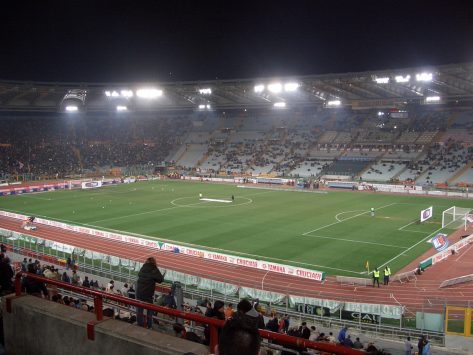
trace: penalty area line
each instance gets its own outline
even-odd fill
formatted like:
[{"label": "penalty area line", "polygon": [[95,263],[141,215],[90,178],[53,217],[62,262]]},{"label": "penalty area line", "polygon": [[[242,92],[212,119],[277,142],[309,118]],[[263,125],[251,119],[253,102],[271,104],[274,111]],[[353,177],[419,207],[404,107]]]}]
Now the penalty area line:
[{"label": "penalty area line", "polygon": [[[367,211],[360,213],[342,220],[337,220],[337,221],[312,230],[304,233],[301,235],[305,235],[304,236],[312,233],[329,227],[343,222],[360,216],[361,216],[371,212],[370,211]],[[394,202],[380,207],[375,209],[375,211],[383,209],[391,206],[396,204],[398,203]]]}]

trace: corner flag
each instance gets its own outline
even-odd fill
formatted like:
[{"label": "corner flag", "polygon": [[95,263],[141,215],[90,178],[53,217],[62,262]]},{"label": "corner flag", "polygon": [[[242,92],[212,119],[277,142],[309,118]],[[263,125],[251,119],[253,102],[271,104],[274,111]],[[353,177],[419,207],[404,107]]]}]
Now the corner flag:
[{"label": "corner flag", "polygon": [[365,266],[366,270],[367,268],[368,274],[369,272],[369,262],[367,259]]}]

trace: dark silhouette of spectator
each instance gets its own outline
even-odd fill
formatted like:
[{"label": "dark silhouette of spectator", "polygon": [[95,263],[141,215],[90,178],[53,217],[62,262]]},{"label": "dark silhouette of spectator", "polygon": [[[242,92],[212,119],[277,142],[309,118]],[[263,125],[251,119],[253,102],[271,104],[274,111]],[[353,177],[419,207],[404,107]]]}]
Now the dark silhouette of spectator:
[{"label": "dark silhouette of spectator", "polygon": [[258,328],[261,329],[265,329],[265,325],[263,316],[256,311],[256,310],[247,299],[243,299],[238,303],[237,308],[237,315],[238,317],[247,318],[248,321],[253,324]]},{"label": "dark silhouette of spectator", "polygon": [[[30,277],[26,276],[22,281],[22,288],[27,294],[35,296],[41,297],[41,294],[44,295],[44,298],[49,298],[48,293],[48,291],[44,283]],[[28,267],[28,272],[34,274],[36,274],[36,272],[34,264],[29,264]]]},{"label": "dark silhouette of spectator", "polygon": [[252,322],[248,322],[248,318],[236,317],[228,320],[225,324],[221,332],[219,339],[219,343],[215,350],[215,355],[258,355],[260,352],[261,339],[257,329]]},{"label": "dark silhouette of spectator", "polygon": [[[149,303],[153,303],[153,298],[155,291],[155,283],[162,283],[164,279],[164,276],[157,267],[156,260],[154,257],[148,257],[139,272],[138,277],[136,293],[136,298],[141,301]],[[137,306],[137,317],[138,325],[145,326],[145,324],[143,312],[143,308]],[[153,311],[148,309],[146,317],[147,320],[146,325],[148,328],[152,328],[152,319]]]}]

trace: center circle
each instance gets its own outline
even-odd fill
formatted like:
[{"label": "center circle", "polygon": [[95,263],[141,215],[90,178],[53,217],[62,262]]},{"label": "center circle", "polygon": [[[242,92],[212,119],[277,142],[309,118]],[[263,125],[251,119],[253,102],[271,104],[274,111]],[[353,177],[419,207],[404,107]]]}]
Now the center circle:
[{"label": "center circle", "polygon": [[[254,201],[252,199],[245,197],[235,197],[235,202],[227,203],[215,201],[202,201],[197,197],[181,197],[171,201],[171,204],[177,207],[194,208],[218,208],[235,207],[250,204]],[[238,200],[243,200],[241,202]]]}]

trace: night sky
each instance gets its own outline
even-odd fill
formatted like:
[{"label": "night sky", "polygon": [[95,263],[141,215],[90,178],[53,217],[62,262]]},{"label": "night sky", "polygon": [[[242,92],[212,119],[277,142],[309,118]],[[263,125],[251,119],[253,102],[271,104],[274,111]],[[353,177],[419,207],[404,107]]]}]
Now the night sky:
[{"label": "night sky", "polygon": [[0,79],[42,81],[116,82],[204,80],[332,73],[446,64],[473,61],[473,0],[451,1],[394,1],[388,0],[366,1],[296,1],[207,1],[203,0],[181,1],[84,1],[67,0],[57,1],[3,1],[0,13]]}]

